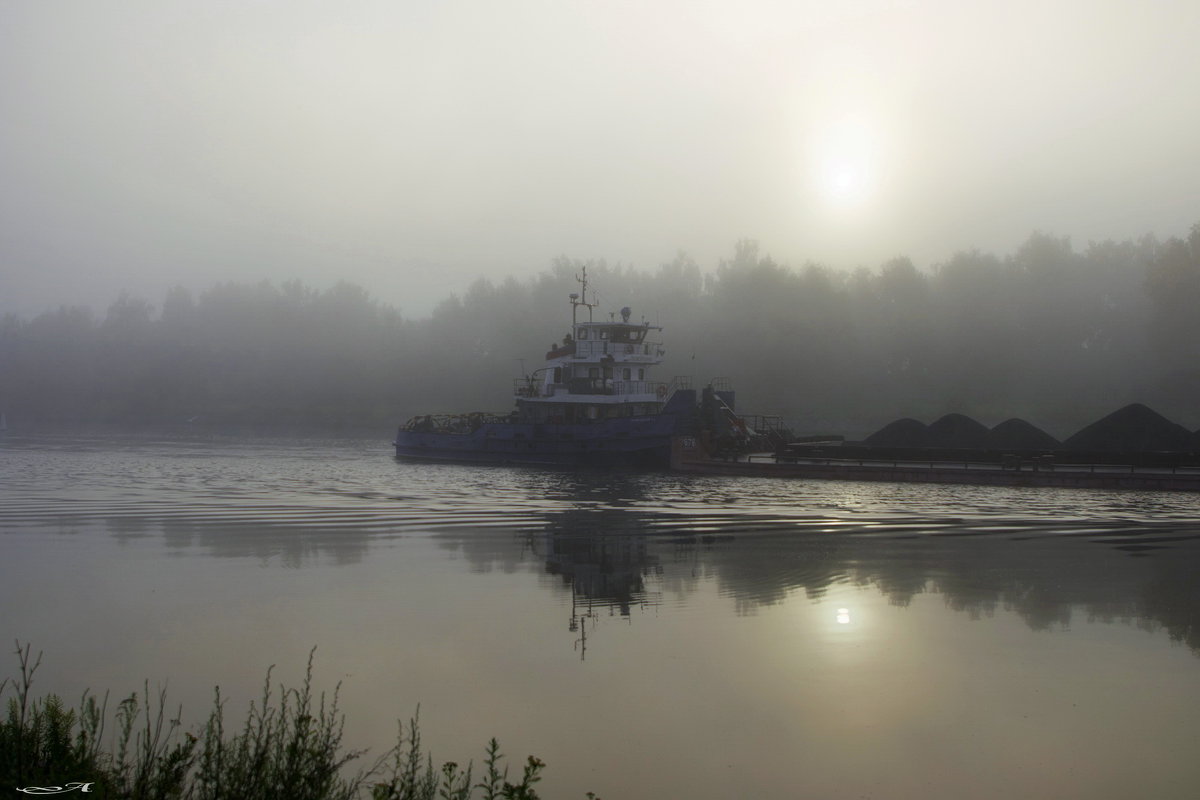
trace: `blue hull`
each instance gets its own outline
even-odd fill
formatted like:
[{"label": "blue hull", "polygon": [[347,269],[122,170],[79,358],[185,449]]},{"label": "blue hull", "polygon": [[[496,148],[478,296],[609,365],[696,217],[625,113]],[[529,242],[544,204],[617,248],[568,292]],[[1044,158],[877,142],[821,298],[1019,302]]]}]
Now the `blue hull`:
[{"label": "blue hull", "polygon": [[487,464],[525,464],[567,466],[615,466],[649,468],[667,468],[670,463],[671,438],[679,426],[679,417],[674,414],[658,414],[651,416],[629,417],[578,424],[486,423],[470,433],[452,433],[399,430],[394,444],[397,457],[430,461]]}]

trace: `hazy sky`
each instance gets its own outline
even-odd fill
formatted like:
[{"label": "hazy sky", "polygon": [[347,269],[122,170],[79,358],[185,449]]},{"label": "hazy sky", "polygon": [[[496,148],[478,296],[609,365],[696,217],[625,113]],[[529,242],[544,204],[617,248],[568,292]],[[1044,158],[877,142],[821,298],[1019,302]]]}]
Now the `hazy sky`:
[{"label": "hazy sky", "polygon": [[1023,2],[840,2],[598,0],[219,2],[0,0],[0,310],[31,314],[62,303],[88,303],[101,312],[123,289],[157,303],[172,284],[200,290],[219,280],[301,279],[320,288],[347,278],[415,316],[479,276],[535,275],[560,254],[653,268],[683,249],[709,270],[745,236],[782,262],[874,267],[898,254],[927,267],[966,247],[1008,254],[1036,229],[1067,236],[1080,248],[1090,240],[1182,235],[1200,218],[1200,2]]}]

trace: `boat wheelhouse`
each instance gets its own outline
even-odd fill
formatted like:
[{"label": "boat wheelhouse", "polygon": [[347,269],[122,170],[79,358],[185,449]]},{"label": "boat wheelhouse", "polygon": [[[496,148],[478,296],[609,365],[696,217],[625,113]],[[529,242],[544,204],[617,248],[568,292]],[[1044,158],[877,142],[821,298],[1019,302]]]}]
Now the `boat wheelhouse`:
[{"label": "boat wheelhouse", "polygon": [[[570,294],[573,314],[571,331],[546,353],[544,366],[513,383],[518,415],[521,420],[538,423],[571,424],[623,417],[647,416],[658,413],[672,388],[668,383],[650,380],[650,368],[661,364],[665,351],[654,335],[663,329],[644,322],[630,323],[631,309],[621,308],[621,321],[615,321],[615,313],[609,321],[597,322],[592,319],[593,304],[586,300],[586,275],[580,277],[584,295]],[[580,308],[588,309],[588,321],[579,321]]]}]

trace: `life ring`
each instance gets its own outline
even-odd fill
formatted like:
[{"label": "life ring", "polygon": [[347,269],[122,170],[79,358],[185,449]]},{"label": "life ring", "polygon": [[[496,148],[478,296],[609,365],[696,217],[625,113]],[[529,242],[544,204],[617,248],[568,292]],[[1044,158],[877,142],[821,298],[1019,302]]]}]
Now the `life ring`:
[{"label": "life ring", "polygon": [[667,387],[664,385],[660,385],[656,391],[657,397],[661,400],[666,398],[667,394]]}]

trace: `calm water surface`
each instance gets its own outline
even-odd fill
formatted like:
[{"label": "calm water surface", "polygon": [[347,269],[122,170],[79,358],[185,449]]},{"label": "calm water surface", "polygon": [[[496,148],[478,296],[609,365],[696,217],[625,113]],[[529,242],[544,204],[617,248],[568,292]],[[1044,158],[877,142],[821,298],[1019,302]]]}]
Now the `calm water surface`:
[{"label": "calm water surface", "polygon": [[1183,494],[891,485],[413,465],[392,460],[386,442],[223,442],[11,437],[0,441],[0,641],[26,640],[46,652],[38,687],[73,697],[86,687],[122,694],[164,683],[188,722],[205,716],[217,683],[238,718],[273,663],[276,677],[294,686],[314,645],[317,683],[330,691],[341,680],[348,745],[383,751],[419,703],[425,742],[440,760],[477,758],[493,734],[517,764],[530,752],[548,762],[545,797],[664,798],[806,797],[819,798],[1195,798],[1200,788],[1200,497]]}]

